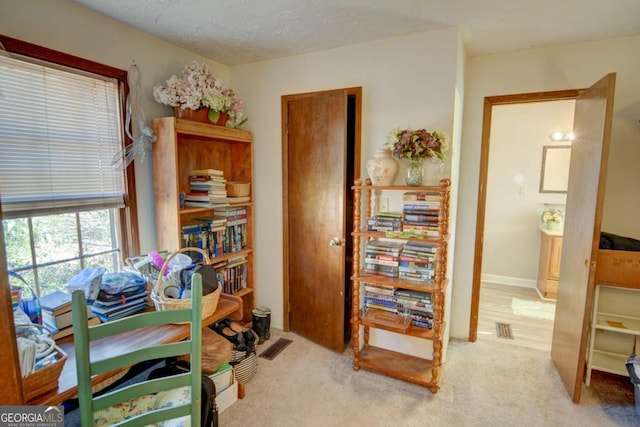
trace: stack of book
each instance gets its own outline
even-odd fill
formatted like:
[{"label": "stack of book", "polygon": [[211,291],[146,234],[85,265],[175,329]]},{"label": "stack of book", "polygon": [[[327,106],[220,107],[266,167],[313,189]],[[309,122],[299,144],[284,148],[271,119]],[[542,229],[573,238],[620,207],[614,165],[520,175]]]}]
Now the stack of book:
[{"label": "stack of book", "polygon": [[223,171],[215,169],[194,169],[190,171],[189,182],[189,191],[186,195],[185,202],[185,206],[190,207],[199,207],[208,208],[228,206],[229,202],[226,189],[226,180],[223,175]]},{"label": "stack of book", "polygon": [[379,212],[378,214],[371,217],[367,219],[367,223],[368,231],[398,231],[402,230],[402,213],[390,212]]},{"label": "stack of book", "polygon": [[367,243],[365,249],[365,271],[370,274],[380,275],[390,277],[398,277],[399,259],[403,244],[397,241],[387,241],[375,239]]},{"label": "stack of book", "polygon": [[390,286],[378,285],[364,283],[364,306],[368,309],[375,309],[393,313],[397,313],[397,298],[395,294],[395,288]]},{"label": "stack of book", "polygon": [[408,305],[410,309],[412,324],[416,326],[431,329],[433,325],[433,316],[432,293],[403,289],[399,289],[395,291],[396,301],[399,304]]},{"label": "stack of book", "polygon": [[439,245],[425,242],[411,241],[405,243],[403,248],[402,253],[399,257],[399,268],[398,266],[399,277],[405,279],[433,283],[435,275],[435,268],[438,246]]},{"label": "stack of book", "polygon": [[[40,297],[39,301],[42,312],[43,325],[52,331],[52,338],[56,340],[73,334],[73,330],[71,294],[63,291],[57,291]],[[92,315],[91,305],[87,305],[87,315],[90,325],[100,323],[100,320]]]},{"label": "stack of book", "polygon": [[419,192],[405,192],[403,195],[403,231],[410,231],[416,234],[433,237],[439,235],[439,225],[440,197],[439,193]]},{"label": "stack of book", "polygon": [[113,320],[144,310],[147,305],[147,296],[148,292],[144,283],[137,286],[131,287],[118,294],[111,294],[101,291],[98,297],[92,306],[92,312],[103,322]]}]

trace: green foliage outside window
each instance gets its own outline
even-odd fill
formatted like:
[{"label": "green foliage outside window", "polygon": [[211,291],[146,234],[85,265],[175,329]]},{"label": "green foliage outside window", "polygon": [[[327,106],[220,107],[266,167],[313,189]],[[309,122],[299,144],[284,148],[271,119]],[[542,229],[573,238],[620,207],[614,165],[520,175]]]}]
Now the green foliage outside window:
[{"label": "green foliage outside window", "polygon": [[[82,268],[101,266],[110,271],[119,271],[119,253],[116,239],[115,220],[111,210],[98,210],[85,212],[60,214],[47,216],[31,217],[31,223],[33,238],[33,249],[31,244],[28,218],[12,219],[3,220],[8,270],[17,272],[34,289],[39,289],[40,296],[58,290],[66,290],[67,284]],[[23,287],[23,283],[14,277],[10,277],[10,284]]]}]

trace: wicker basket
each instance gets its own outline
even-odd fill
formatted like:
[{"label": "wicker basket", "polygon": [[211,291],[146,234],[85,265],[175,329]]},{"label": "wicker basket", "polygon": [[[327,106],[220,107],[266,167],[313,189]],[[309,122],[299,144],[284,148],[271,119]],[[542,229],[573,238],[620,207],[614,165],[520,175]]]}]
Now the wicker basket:
[{"label": "wicker basket", "polygon": [[237,197],[248,196],[250,193],[250,182],[237,182],[231,181],[226,183],[226,189],[228,197]]},{"label": "wicker basket", "polygon": [[[23,392],[25,401],[28,401],[40,395],[58,389],[58,380],[67,359],[66,353],[56,345],[53,353],[56,354],[56,360],[52,363],[26,377],[22,378]],[[51,331],[43,325],[35,324],[15,326],[30,326],[42,328],[51,334]]]},{"label": "wicker basket", "polygon": [[[203,255],[206,264],[210,264],[210,260],[206,252],[200,248],[188,247],[180,249],[176,252],[170,255],[167,259],[159,273],[159,277],[150,293],[150,297],[154,304],[156,311],[161,311],[187,308],[191,308],[191,299],[186,298],[182,299],[173,298],[169,298],[164,295],[163,288],[163,280],[165,272],[170,260],[178,253],[195,251]],[[219,286],[215,291],[202,297],[202,319],[206,318],[215,312],[221,292],[223,287]]]}]

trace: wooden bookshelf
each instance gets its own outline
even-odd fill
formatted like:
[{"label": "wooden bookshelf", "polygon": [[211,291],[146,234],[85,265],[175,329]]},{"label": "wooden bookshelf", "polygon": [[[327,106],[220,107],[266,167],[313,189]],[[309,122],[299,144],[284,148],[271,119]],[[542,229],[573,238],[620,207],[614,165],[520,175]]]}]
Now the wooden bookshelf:
[{"label": "wooden bookshelf", "polygon": [[195,218],[214,215],[215,208],[180,208],[180,192],[189,192],[189,177],[192,169],[215,169],[223,171],[223,175],[227,182],[232,181],[250,183],[250,202],[235,203],[230,206],[246,209],[246,245],[242,250],[211,258],[212,264],[242,255],[247,257],[246,287],[233,294],[242,298],[243,323],[251,323],[255,294],[254,267],[254,238],[253,171],[252,166],[253,152],[252,135],[248,131],[224,127],[171,117],[164,117],[152,120],[153,130],[157,138],[153,145],[154,185],[157,239],[158,249],[173,252],[182,247],[181,234],[182,226],[193,222]]},{"label": "wooden bookshelf", "polygon": [[[352,297],[352,341],[354,354],[353,369],[357,371],[362,368],[425,386],[435,394],[439,389],[442,367],[442,341],[446,325],[444,321],[445,294],[448,283],[446,277],[448,232],[449,180],[441,180],[440,186],[418,187],[396,186],[372,186],[369,179],[364,183],[358,179],[354,186],[353,268],[352,275],[353,288]],[[437,229],[437,235],[426,238],[407,238],[401,233],[373,231],[368,230],[367,220],[374,215],[372,195],[379,191],[412,192],[427,192],[437,201],[437,220],[433,221],[433,227]],[[437,247],[430,267],[419,271],[430,270],[431,277],[422,281],[379,275],[380,271],[368,271],[364,268],[369,258],[361,258],[367,243],[379,238],[392,239],[407,243],[419,241]],[[411,337],[433,341],[433,352],[423,358],[371,345],[369,341],[371,328],[382,330]],[[432,319],[430,328],[415,322],[418,317],[409,320],[394,312],[391,306],[378,307],[386,301],[393,305],[394,298],[402,298],[403,291],[429,295]],[[367,306],[367,296],[371,298],[371,286],[384,286],[389,293],[382,292],[374,302]],[[364,333],[361,347],[361,333]],[[372,258],[379,259],[374,253]],[[385,274],[390,274],[386,269]]]}]

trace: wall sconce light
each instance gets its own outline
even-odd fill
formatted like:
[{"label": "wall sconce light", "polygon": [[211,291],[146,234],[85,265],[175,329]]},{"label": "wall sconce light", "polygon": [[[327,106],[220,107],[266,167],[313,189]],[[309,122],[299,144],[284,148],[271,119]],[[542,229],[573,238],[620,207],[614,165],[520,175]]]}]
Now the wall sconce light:
[{"label": "wall sconce light", "polygon": [[573,132],[567,132],[555,131],[557,132],[553,132],[550,136],[550,140],[555,141],[553,142],[566,141],[572,141],[574,137],[574,136]]}]

